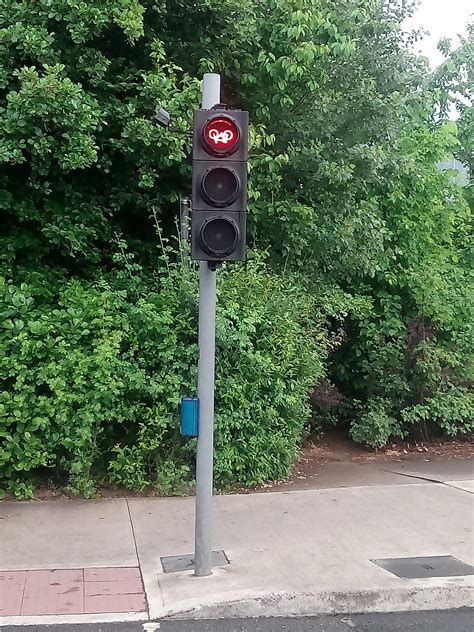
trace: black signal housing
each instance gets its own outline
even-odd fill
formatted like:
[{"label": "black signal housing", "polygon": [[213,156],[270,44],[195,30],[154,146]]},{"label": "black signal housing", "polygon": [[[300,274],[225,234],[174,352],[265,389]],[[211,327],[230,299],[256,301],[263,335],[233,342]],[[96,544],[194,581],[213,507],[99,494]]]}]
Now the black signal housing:
[{"label": "black signal housing", "polygon": [[245,261],[246,239],[247,175],[248,143],[248,113],[240,110],[215,109],[196,111],[194,117],[192,199],[192,242],[191,257],[196,260],[215,262],[230,261]]}]

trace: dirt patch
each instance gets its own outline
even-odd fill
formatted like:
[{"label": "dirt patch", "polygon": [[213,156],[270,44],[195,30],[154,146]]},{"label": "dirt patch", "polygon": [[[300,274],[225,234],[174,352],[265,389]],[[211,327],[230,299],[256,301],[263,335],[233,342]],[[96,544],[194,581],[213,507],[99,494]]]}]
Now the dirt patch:
[{"label": "dirt patch", "polygon": [[317,442],[308,442],[302,449],[299,465],[309,462],[315,462],[321,464],[331,462],[354,462],[358,463],[425,459],[465,459],[474,457],[474,440],[443,440],[428,442],[407,442],[399,441],[392,443],[384,448],[376,449],[364,448],[340,433],[334,432],[326,434],[324,438]]}]

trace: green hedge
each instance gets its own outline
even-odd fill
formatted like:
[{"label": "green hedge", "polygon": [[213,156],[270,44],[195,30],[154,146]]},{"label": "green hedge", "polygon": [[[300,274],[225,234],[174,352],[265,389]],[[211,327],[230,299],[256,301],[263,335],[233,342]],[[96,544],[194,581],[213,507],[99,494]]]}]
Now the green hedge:
[{"label": "green hedge", "polygon": [[[178,407],[181,396],[192,394],[196,383],[197,347],[197,275],[165,257],[156,275],[145,278],[126,261],[125,269],[93,282],[55,278],[37,274],[27,283],[16,284],[2,277],[0,284],[0,485],[20,497],[30,496],[37,473],[65,476],[72,491],[92,496],[98,480],[105,479],[137,491],[153,483],[165,493],[184,488],[193,478],[194,444],[179,437]],[[308,393],[321,374],[325,351],[324,337],[311,337],[311,300],[280,277],[268,273],[260,260],[243,267],[220,271],[217,330],[216,485],[250,485],[286,475],[293,461],[309,414]]]}]

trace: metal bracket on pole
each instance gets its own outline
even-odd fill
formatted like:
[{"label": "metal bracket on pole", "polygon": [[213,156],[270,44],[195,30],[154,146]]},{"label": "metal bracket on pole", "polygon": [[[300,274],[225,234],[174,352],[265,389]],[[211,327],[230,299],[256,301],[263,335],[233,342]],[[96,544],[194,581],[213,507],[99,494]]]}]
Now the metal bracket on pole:
[{"label": "metal bracket on pole", "polygon": [[189,265],[190,261],[189,259],[190,249],[190,213],[191,209],[190,204],[190,199],[187,197],[180,197],[180,241],[182,261],[185,265]]},{"label": "metal bracket on pole", "polygon": [[[200,411],[199,434],[197,445],[196,472],[195,554],[194,573],[198,577],[210,575],[212,566],[212,507],[213,485],[213,454],[215,349],[216,282],[216,271],[201,260],[199,272],[199,351],[198,374],[198,394]],[[206,73],[203,78],[202,95],[202,109],[210,109],[220,102],[220,74]]]}]

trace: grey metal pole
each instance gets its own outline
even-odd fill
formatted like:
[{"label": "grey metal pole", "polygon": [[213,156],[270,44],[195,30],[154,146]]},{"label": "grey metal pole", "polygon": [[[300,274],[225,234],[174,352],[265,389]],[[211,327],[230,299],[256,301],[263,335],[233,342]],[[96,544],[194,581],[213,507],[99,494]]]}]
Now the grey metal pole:
[{"label": "grey metal pole", "polygon": [[[206,262],[200,262],[199,279],[199,335],[198,394],[200,410],[199,415],[199,432],[197,446],[196,471],[195,553],[194,575],[199,577],[211,575],[212,565],[212,507],[213,485],[213,455],[214,403],[215,343],[216,287],[216,272],[211,270]],[[202,109],[209,109],[220,102],[220,74],[206,73],[203,78],[202,95]]]}]

